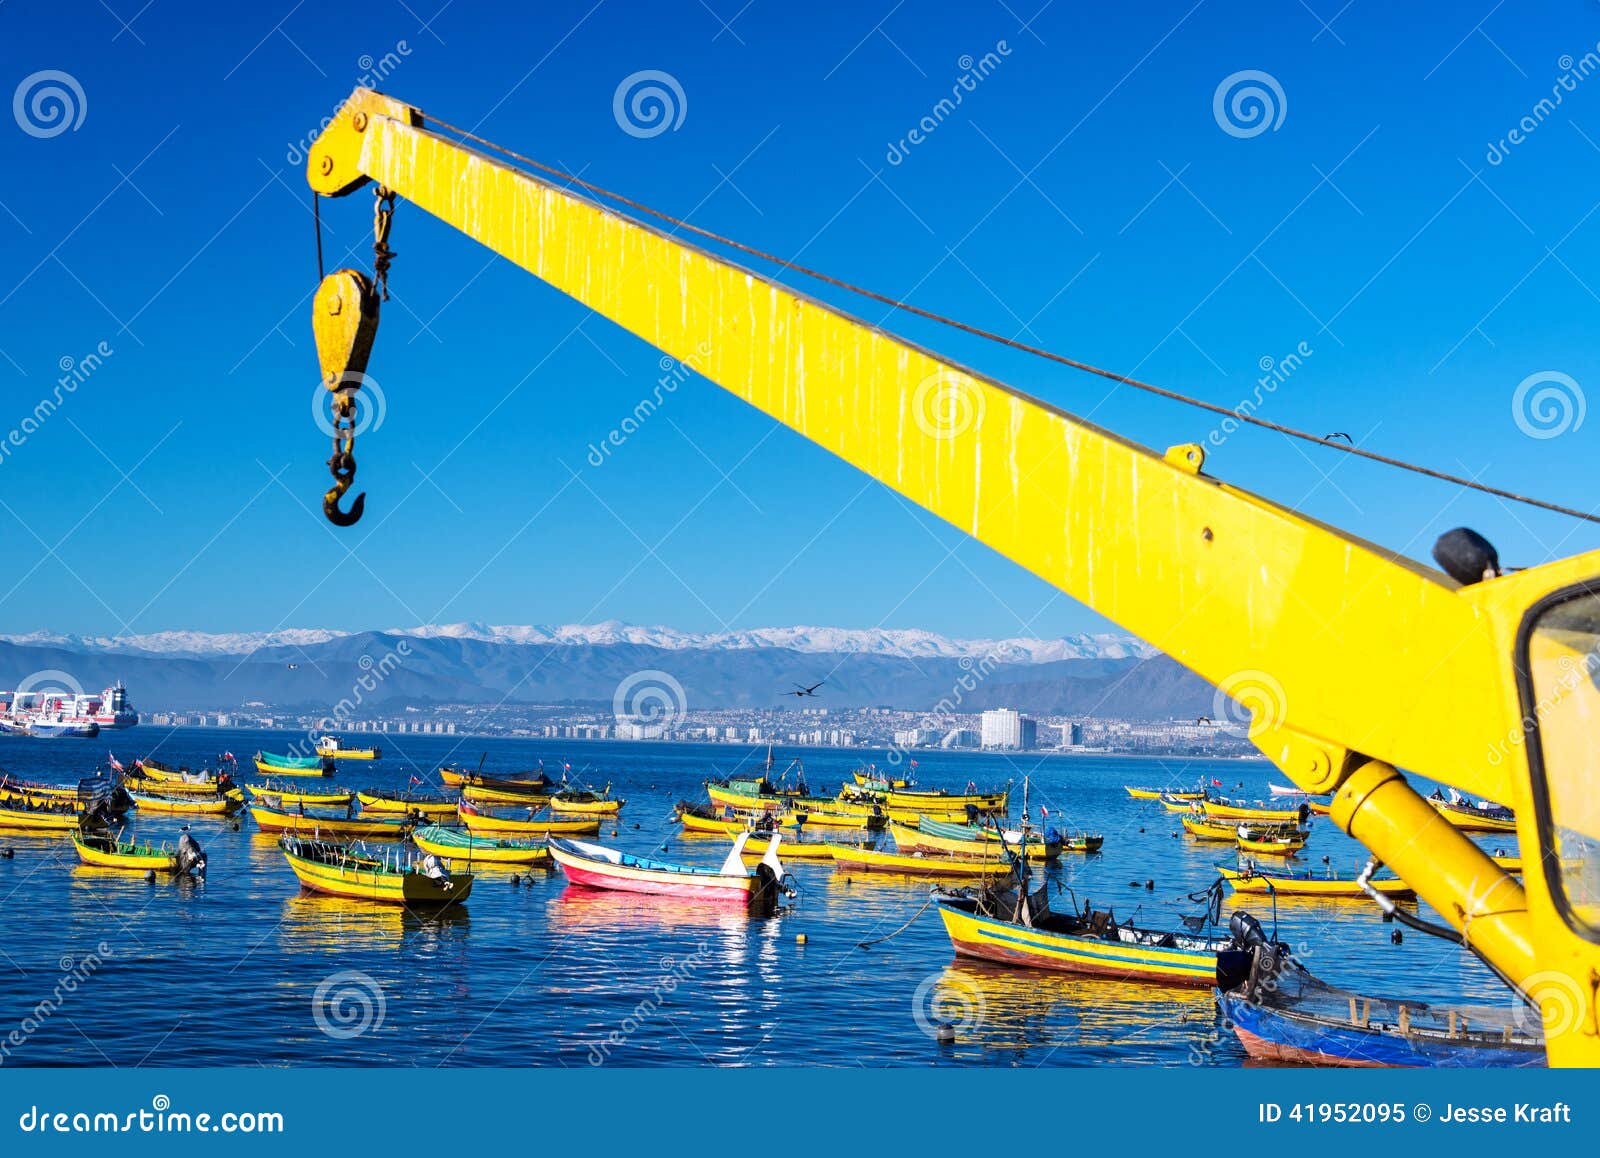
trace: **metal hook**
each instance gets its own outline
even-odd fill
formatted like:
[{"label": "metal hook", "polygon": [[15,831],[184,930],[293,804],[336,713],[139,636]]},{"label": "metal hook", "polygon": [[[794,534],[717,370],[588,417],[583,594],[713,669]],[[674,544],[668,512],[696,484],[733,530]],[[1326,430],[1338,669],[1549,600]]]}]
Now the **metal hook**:
[{"label": "metal hook", "polygon": [[339,509],[338,503],[353,484],[350,478],[339,478],[325,494],[323,502],[323,508],[325,515],[331,523],[341,527],[350,527],[360,520],[364,512],[365,492],[358,494],[352,503],[348,513]]}]

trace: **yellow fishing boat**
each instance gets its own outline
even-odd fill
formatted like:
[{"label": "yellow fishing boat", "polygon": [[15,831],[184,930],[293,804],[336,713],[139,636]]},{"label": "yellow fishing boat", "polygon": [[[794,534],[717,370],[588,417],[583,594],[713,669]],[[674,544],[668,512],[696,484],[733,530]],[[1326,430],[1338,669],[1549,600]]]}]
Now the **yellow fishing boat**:
[{"label": "yellow fishing boat", "polygon": [[1429,802],[1450,824],[1459,830],[1469,832],[1515,832],[1517,827],[1515,814],[1511,809],[1496,805],[1485,808],[1477,807],[1466,801],[1454,802],[1438,797],[1430,797]]},{"label": "yellow fishing boat", "polygon": [[458,814],[468,831],[476,835],[522,835],[526,836],[559,834],[564,835],[598,835],[601,823],[600,817],[584,817],[564,819],[550,818],[543,819],[502,817],[461,808]]},{"label": "yellow fishing boat", "polygon": [[456,815],[458,804],[456,800],[437,796],[425,796],[407,793],[385,794],[358,790],[356,797],[365,813],[408,815],[415,814],[430,818],[448,818]]},{"label": "yellow fishing boat", "polygon": [[236,789],[231,780],[225,781],[215,778],[175,779],[153,779],[147,776],[127,775],[121,781],[125,789],[169,796],[191,796],[202,797],[222,795]]},{"label": "yellow fishing boat", "polygon": [[464,902],[470,894],[474,877],[469,873],[453,874],[442,871],[433,875],[425,867],[402,858],[375,857],[347,846],[285,836],[279,842],[287,861],[303,887],[318,892],[359,899],[410,905],[440,905]]},{"label": "yellow fishing boat", "polygon": [[959,813],[963,818],[969,806],[981,813],[1005,813],[1008,807],[1009,790],[999,792],[954,794],[941,790],[892,790],[885,794],[885,801],[889,809],[901,812],[914,812],[921,815],[936,813]]},{"label": "yellow fishing boat", "polygon": [[[960,839],[924,831],[919,828],[891,822],[888,829],[897,849],[902,853],[913,854],[920,852],[991,861],[1004,856],[1006,851],[1017,852],[1017,841],[1006,840],[1003,851],[1000,839]],[[1030,839],[1026,846],[1026,854],[1030,860],[1051,861],[1058,859],[1061,850],[1060,840]]]},{"label": "yellow fishing boat", "polygon": [[273,764],[258,756],[253,759],[254,766],[261,774],[269,776],[324,777],[332,774],[332,768],[323,766],[308,766],[298,767]]},{"label": "yellow fishing boat", "polygon": [[1310,811],[1309,806],[1304,804],[1288,809],[1270,807],[1263,803],[1244,803],[1233,801],[1207,799],[1202,806],[1205,816],[1211,820],[1230,820],[1237,823],[1243,821],[1260,823],[1299,824]]},{"label": "yellow fishing boat", "polygon": [[609,785],[605,793],[579,792],[558,792],[552,795],[549,800],[550,806],[557,812],[580,815],[617,815],[627,801],[609,796]]},{"label": "yellow fishing boat", "polygon": [[317,753],[323,757],[353,760],[376,760],[381,758],[382,750],[376,747],[360,748],[347,748],[342,746],[339,738],[325,735],[317,741]]},{"label": "yellow fishing boat", "polygon": [[1182,817],[1181,823],[1186,832],[1197,840],[1233,843],[1238,839],[1237,824],[1211,821],[1200,815],[1192,814]]},{"label": "yellow fishing boat", "polygon": [[998,856],[988,860],[972,858],[880,851],[867,848],[849,848],[837,845],[834,849],[835,866],[840,870],[873,873],[885,873],[923,878],[1008,879],[1015,875],[1010,863]]},{"label": "yellow fishing boat", "polygon": [[401,817],[376,819],[354,817],[322,816],[296,811],[279,811],[252,802],[250,812],[261,831],[272,833],[292,833],[309,836],[396,840],[403,839],[414,825],[410,819]]},{"label": "yellow fishing boat", "polygon": [[58,832],[69,832],[78,828],[80,818],[78,810],[72,803],[59,806],[15,805],[0,807],[0,829],[22,831]]},{"label": "yellow fishing boat", "polygon": [[1237,839],[1237,847],[1240,851],[1257,855],[1278,856],[1292,856],[1304,848],[1307,838],[1304,832],[1284,832],[1280,833],[1264,832],[1248,836],[1244,833],[1252,831],[1242,826]]},{"label": "yellow fishing boat", "polygon": [[[686,832],[710,835],[732,836],[752,828],[752,817],[729,816],[708,816],[695,811],[692,806],[686,807],[681,804],[674,814]],[[780,828],[789,829],[796,827],[796,817],[781,815],[770,817]]]},{"label": "yellow fishing boat", "polygon": [[1139,800],[1160,800],[1166,797],[1176,800],[1191,801],[1205,799],[1205,789],[1183,790],[1174,790],[1124,785],[1124,789],[1131,798]]},{"label": "yellow fishing boat", "polygon": [[74,830],[71,839],[80,861],[91,866],[139,872],[177,873],[178,869],[178,854],[164,844],[158,849],[148,843],[120,842],[109,836],[86,835]]},{"label": "yellow fishing boat", "polygon": [[237,811],[243,802],[243,794],[235,789],[222,794],[201,795],[155,795],[143,792],[130,791],[129,795],[141,811],[160,813],[225,816]]},{"label": "yellow fishing boat", "polygon": [[[1364,899],[1369,896],[1354,878],[1334,875],[1259,869],[1253,866],[1237,869],[1219,865],[1217,871],[1234,892],[1339,899]],[[1378,878],[1371,881],[1371,885],[1383,895],[1397,899],[1415,897],[1415,892],[1406,882],[1398,878]]]},{"label": "yellow fishing boat", "polygon": [[885,814],[887,823],[897,823],[910,827],[916,827],[922,819],[926,819],[950,823],[967,823],[970,817],[964,808],[949,810],[912,808],[914,809],[886,809]]},{"label": "yellow fishing boat", "polygon": [[1158,798],[1164,810],[1171,813],[1187,813],[1196,812],[1204,798],[1187,795],[1177,795],[1164,793]]},{"label": "yellow fishing boat", "polygon": [[415,829],[410,839],[420,850],[454,861],[481,864],[520,866],[549,865],[552,861],[547,842],[476,835],[461,829],[430,825]]},{"label": "yellow fishing boat", "polygon": [[286,804],[325,807],[346,807],[354,802],[355,792],[347,790],[320,790],[289,785],[276,785],[269,782],[260,784],[248,784],[244,786],[254,798],[260,798],[272,808]]},{"label": "yellow fishing boat", "polygon": [[478,772],[462,771],[446,766],[439,769],[439,776],[443,784],[450,787],[466,788],[493,789],[519,795],[519,799],[532,795],[548,795],[559,787],[541,771],[532,777],[493,777]]},{"label": "yellow fishing boat", "polygon": [[474,804],[497,807],[504,806],[543,807],[550,803],[551,796],[547,794],[530,794],[483,787],[464,787],[460,790],[462,799]]}]

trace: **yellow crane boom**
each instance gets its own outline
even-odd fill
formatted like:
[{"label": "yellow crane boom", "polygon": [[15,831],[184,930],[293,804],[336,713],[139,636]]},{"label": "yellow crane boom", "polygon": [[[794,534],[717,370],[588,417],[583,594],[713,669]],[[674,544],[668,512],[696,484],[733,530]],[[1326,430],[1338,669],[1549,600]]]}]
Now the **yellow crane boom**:
[{"label": "yellow crane boom", "polygon": [[[370,181],[451,225],[1171,655],[1253,709],[1251,740],[1303,790],[1334,793],[1333,819],[1400,874],[1511,983],[1546,1006],[1575,1010],[1547,1028],[1552,1061],[1600,1063],[1595,1007],[1600,947],[1593,869],[1563,867],[1600,829],[1569,786],[1600,787],[1594,741],[1600,738],[1600,694],[1590,662],[1600,637],[1599,551],[1470,585],[1204,474],[1200,445],[1154,452],[700,248],[430,130],[421,110],[359,88],[310,150],[307,180],[319,195],[344,196]],[[1514,806],[1523,843],[1526,891],[1408,786],[1402,767]],[[325,379],[332,389],[365,364],[378,299],[360,276],[344,270],[328,278],[313,307]],[[1536,684],[1575,666],[1586,673],[1547,712]],[[1539,609],[1564,621],[1543,629],[1527,616]]]}]

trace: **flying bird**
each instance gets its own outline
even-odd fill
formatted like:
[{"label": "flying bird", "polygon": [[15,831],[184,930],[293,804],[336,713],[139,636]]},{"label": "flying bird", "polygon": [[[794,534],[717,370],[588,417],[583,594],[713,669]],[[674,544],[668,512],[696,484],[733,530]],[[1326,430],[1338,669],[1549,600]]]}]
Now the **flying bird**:
[{"label": "flying bird", "polygon": [[1352,446],[1354,445],[1352,437],[1348,433],[1340,431],[1336,431],[1323,436],[1323,441],[1329,442],[1335,439],[1343,439]]},{"label": "flying bird", "polygon": [[826,681],[821,681],[808,687],[796,683],[794,686],[796,690],[784,692],[783,694],[792,695],[798,698],[807,697],[814,697],[816,694],[816,689],[821,687]]}]

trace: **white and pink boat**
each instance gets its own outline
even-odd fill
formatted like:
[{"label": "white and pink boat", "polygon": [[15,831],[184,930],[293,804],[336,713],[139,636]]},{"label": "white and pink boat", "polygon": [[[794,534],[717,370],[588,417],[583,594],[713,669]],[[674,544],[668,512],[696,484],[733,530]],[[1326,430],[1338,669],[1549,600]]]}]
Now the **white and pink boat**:
[{"label": "white and pink boat", "polygon": [[748,868],[743,861],[744,846],[752,834],[744,831],[736,836],[732,850],[719,868],[680,865],[633,854],[599,844],[554,837],[549,840],[549,850],[572,884],[587,888],[680,897],[713,902],[759,905],[773,903],[784,888],[785,872],[777,853],[781,837],[774,833],[759,863]]}]

